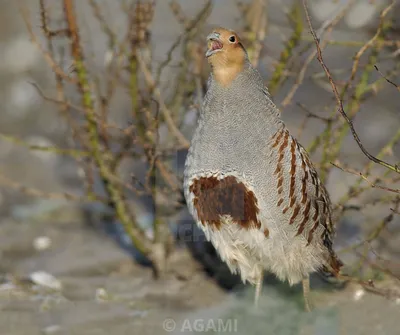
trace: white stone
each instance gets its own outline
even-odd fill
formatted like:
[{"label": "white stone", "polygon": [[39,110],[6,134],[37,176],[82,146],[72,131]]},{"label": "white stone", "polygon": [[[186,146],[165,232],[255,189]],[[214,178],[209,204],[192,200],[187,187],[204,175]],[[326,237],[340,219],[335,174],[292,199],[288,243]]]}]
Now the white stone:
[{"label": "white stone", "polygon": [[107,68],[110,65],[114,58],[114,52],[111,50],[107,50],[104,55],[104,64]]},{"label": "white stone", "polygon": [[37,271],[30,274],[30,278],[34,284],[35,283],[37,285],[55,290],[59,291],[63,288],[61,282],[52,275],[46,272],[42,271]]},{"label": "white stone", "polygon": [[100,302],[109,300],[109,296],[107,292],[104,288],[98,288],[96,289],[95,298],[97,302]]},{"label": "white stone", "polygon": [[148,239],[153,240],[154,240],[154,231],[151,229],[147,229],[146,231],[145,229],[145,234]]},{"label": "white stone", "polygon": [[57,325],[50,325],[52,326],[45,327],[43,330],[44,333],[47,334],[51,334],[56,333],[62,330],[61,326]]},{"label": "white stone", "polygon": [[34,239],[33,244],[34,248],[39,251],[45,250],[51,247],[51,240],[49,237],[45,236],[41,236]]},{"label": "white stone", "polygon": [[355,301],[359,301],[365,294],[365,291],[363,289],[359,289],[356,291],[355,292],[353,297]]},{"label": "white stone", "polygon": [[86,178],[86,174],[84,169],[80,166],[78,166],[77,171],[77,173],[78,177],[83,179]]}]

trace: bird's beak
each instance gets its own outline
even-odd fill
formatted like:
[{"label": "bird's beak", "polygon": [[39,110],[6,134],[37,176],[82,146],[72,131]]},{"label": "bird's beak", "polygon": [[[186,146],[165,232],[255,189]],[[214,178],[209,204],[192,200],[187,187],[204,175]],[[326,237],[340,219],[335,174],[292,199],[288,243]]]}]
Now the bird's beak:
[{"label": "bird's beak", "polygon": [[223,44],[221,40],[220,39],[220,34],[216,32],[213,32],[207,36],[208,45],[208,49],[205,55],[207,57],[209,57],[217,52],[221,51],[223,47]]}]

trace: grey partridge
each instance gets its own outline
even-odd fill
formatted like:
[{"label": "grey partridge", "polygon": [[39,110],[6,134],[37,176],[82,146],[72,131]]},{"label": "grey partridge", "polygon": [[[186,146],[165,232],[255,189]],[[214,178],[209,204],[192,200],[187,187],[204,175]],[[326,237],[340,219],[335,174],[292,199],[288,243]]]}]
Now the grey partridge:
[{"label": "grey partridge", "polygon": [[338,276],[342,264],[333,250],[332,243],[335,231],[331,215],[331,204],[329,196],[305,150],[290,133],[281,119],[279,110],[274,104],[259,72],[251,65],[245,49],[236,33],[230,30],[220,28],[215,30],[207,37],[208,45],[206,56],[212,70],[209,78],[207,90],[185,164],[184,181],[185,198],[190,213],[233,273],[239,273],[243,281],[256,285],[255,302],[257,304],[261,291],[264,271],[272,272],[282,281],[287,280],[291,286],[302,281],[306,309],[310,310],[309,293],[309,274],[322,269]]}]

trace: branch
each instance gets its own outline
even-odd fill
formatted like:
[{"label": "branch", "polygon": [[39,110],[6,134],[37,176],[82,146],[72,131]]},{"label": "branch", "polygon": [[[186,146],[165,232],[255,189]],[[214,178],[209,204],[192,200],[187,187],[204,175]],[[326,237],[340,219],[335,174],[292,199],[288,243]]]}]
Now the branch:
[{"label": "branch", "polygon": [[[384,27],[384,19],[387,14],[392,8],[394,4],[393,0],[392,3],[387,7],[383,10],[380,16],[380,23],[378,28],[375,34],[367,43],[362,46],[355,56],[351,72],[351,75],[349,80],[346,84],[344,91],[346,91],[355,77],[361,56],[365,53],[364,52],[375,44],[381,34]],[[310,26],[311,29],[311,24],[309,20]]]},{"label": "branch", "polygon": [[212,1],[208,0],[207,1],[204,6],[201,10],[196,16],[193,20],[189,20],[184,16],[180,6],[176,1],[172,1],[170,4],[171,9],[173,12],[179,23],[181,23],[185,28],[184,32],[178,36],[176,40],[171,46],[167,53],[167,57],[160,65],[158,69],[155,82],[160,83],[161,74],[166,67],[172,60],[172,54],[181,43],[183,40],[187,39],[188,36],[192,35],[201,24],[207,18],[211,12],[212,8]]},{"label": "branch", "polygon": [[59,148],[55,146],[45,146],[33,145],[17,137],[0,133],[0,138],[1,138],[9,142],[22,146],[24,146],[30,150],[37,151],[52,153],[59,155],[64,155],[74,157],[74,158],[79,157],[86,157],[90,156],[90,152],[84,151],[77,149],[67,149]]},{"label": "branch", "polygon": [[368,292],[376,295],[381,296],[389,300],[393,300],[397,301],[397,299],[400,299],[400,293],[397,291],[392,289],[386,288],[380,288],[376,287],[373,281],[371,280],[366,281],[346,275],[339,275],[339,279],[356,283],[362,286]]},{"label": "branch", "polygon": [[360,177],[368,183],[372,188],[376,188],[391,192],[395,193],[400,194],[400,189],[395,189],[383,186],[377,185],[369,180],[367,177],[360,172],[359,172],[349,169],[339,166],[339,165],[332,162],[331,163],[332,165],[336,167],[345,172],[347,172],[356,176]]},{"label": "branch", "polygon": [[287,15],[293,28],[292,34],[287,41],[284,49],[281,53],[278,63],[275,67],[274,72],[268,86],[270,94],[274,95],[279,87],[282,85],[284,79],[284,72],[287,67],[287,63],[292,55],[293,50],[297,47],[300,42],[303,29],[303,21],[301,15],[301,9],[300,4],[295,1],[294,0],[290,13]]},{"label": "branch", "polygon": [[307,0],[303,0],[303,4],[307,20],[310,30],[315,42],[317,50],[317,58],[325,72],[326,75],[330,83],[337,102],[338,109],[341,114],[348,124],[351,130],[353,136],[359,147],[366,157],[372,161],[389,169],[395,172],[400,173],[400,168],[396,165],[392,165],[382,160],[377,158],[369,153],[363,146],[359,137],[355,130],[352,122],[344,110],[342,101],[338,92],[336,85],[330,72],[323,59],[319,41],[314,30],[312,26],[311,19],[307,7]]},{"label": "branch", "polygon": [[108,153],[101,145],[99,139],[98,127],[92,94],[90,87],[89,74],[84,63],[84,55],[80,41],[79,28],[77,23],[74,0],[63,0],[63,4],[64,14],[68,29],[71,46],[71,56],[74,60],[77,78],[77,87],[81,93],[82,104],[84,108],[88,131],[90,151],[97,166],[101,177],[110,199],[109,204],[115,211],[124,228],[131,239],[136,248],[146,256],[149,256],[151,252],[151,242],[146,237],[142,229],[137,226],[133,214],[129,212],[120,185],[115,183],[113,171],[111,171],[107,157]]},{"label": "branch", "polygon": [[51,54],[47,51],[43,47],[37,37],[34,33],[31,23],[29,19],[29,15],[28,10],[24,7],[20,6],[19,10],[26,26],[28,32],[31,40],[33,44],[37,46],[46,61],[54,72],[68,82],[74,84],[77,80],[69,76],[57,63]]},{"label": "branch", "polygon": [[137,58],[139,66],[143,73],[147,84],[151,90],[153,90],[155,96],[159,104],[161,112],[166,123],[168,127],[171,132],[181,145],[185,147],[189,147],[189,142],[177,127],[174,121],[171,116],[171,114],[164,101],[161,94],[160,90],[156,87],[156,83],[141,54],[138,51]]},{"label": "branch", "polygon": [[[300,86],[303,82],[305,75],[307,69],[311,62],[314,58],[317,53],[317,50],[313,50],[308,56],[305,61],[296,79],[295,83],[291,89],[282,102],[282,106],[284,107],[290,104],[293,97]],[[336,26],[347,12],[351,6],[353,6],[356,0],[352,0],[347,3],[339,13],[330,19],[324,22],[321,27],[318,31],[317,34],[320,38],[325,35],[329,34],[332,30],[334,26]],[[328,41],[325,38],[322,43],[323,43],[322,50],[325,47]]]},{"label": "branch", "polygon": [[67,193],[63,193],[45,192],[29,187],[20,184],[0,174],[0,184],[15,190],[21,193],[31,196],[43,198],[48,199],[58,199],[79,202],[89,202],[98,201],[103,203],[107,203],[107,199],[101,197],[95,194],[87,194],[86,196],[82,197]]}]

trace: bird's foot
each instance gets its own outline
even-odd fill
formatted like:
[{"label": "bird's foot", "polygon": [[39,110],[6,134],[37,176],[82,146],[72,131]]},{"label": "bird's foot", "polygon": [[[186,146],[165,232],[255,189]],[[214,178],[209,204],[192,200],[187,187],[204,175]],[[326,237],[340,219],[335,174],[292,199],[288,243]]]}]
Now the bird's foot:
[{"label": "bird's foot", "polygon": [[312,306],[310,296],[310,277],[308,276],[302,280],[303,293],[305,309],[307,312],[311,312],[312,310]]},{"label": "bird's foot", "polygon": [[254,305],[257,309],[258,306],[259,298],[261,294],[263,282],[263,271],[261,271],[257,279],[256,284],[255,290]]}]

